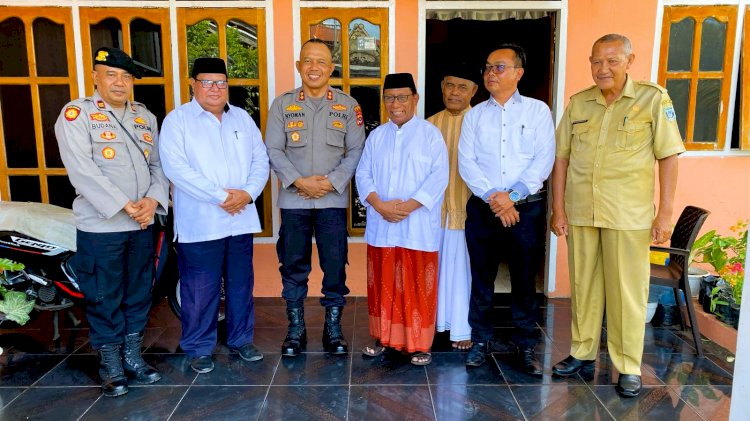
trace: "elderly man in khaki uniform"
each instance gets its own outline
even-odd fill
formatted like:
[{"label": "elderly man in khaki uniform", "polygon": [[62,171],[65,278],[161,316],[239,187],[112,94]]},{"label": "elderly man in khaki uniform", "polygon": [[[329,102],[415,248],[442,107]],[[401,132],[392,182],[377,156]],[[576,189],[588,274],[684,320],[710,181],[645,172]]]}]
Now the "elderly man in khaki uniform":
[{"label": "elderly man in khaki uniform", "polygon": [[54,127],[61,156],[70,180],[77,193],[73,206],[77,229],[77,247],[75,267],[81,289],[87,302],[86,316],[90,326],[90,344],[100,353],[101,363],[102,393],[106,396],[118,396],[128,392],[127,374],[140,384],[155,383],[162,376],[141,358],[142,337],[151,303],[154,246],[151,227],[155,213],[166,215],[168,207],[168,182],[162,170],[158,150],[157,118],[141,104],[130,100],[134,78],[142,77],[132,59],[119,49],[104,47],[95,52],[93,76],[96,90],[92,96],[75,100],[65,106]]},{"label": "elderly man in khaki uniform", "polygon": [[[557,236],[567,236],[572,304],[572,340],[570,356],[553,367],[556,376],[592,375],[599,347],[602,319],[606,302],[608,350],[611,362],[620,375],[615,390],[624,397],[636,397],[641,391],[640,369],[644,340],[646,307],[649,285],[649,243],[662,243],[670,238],[674,197],[678,168],[677,155],[685,151],[678,128],[672,103],[665,89],[653,83],[634,81],[626,73],[635,58],[629,40],[621,35],[608,34],[594,42],[590,59],[595,85],[574,95],[568,105],[557,130],[557,149],[553,176],[553,213],[550,227]],[[655,164],[659,167],[659,208],[654,216]]]}]

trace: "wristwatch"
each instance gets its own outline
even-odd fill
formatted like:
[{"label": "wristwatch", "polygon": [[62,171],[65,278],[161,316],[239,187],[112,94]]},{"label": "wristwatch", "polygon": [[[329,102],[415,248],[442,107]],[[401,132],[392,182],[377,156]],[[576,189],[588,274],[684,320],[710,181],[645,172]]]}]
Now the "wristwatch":
[{"label": "wristwatch", "polygon": [[521,195],[518,191],[512,190],[510,190],[509,193],[509,199],[514,203],[516,203],[521,200]]}]

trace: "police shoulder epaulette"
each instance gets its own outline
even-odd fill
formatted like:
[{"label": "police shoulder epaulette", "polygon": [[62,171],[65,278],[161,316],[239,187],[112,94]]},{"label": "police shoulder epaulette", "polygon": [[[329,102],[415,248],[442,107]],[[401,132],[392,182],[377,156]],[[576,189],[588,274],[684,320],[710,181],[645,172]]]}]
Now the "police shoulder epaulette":
[{"label": "police shoulder epaulette", "polygon": [[650,87],[658,89],[660,92],[665,93],[667,92],[666,88],[663,87],[655,83],[648,81],[635,81],[636,84]]}]

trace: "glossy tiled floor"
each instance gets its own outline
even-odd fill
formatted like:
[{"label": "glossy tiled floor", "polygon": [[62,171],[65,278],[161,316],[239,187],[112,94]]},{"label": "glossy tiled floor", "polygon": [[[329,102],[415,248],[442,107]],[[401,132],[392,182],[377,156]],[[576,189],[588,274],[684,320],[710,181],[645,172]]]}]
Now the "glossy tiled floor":
[{"label": "glossy tiled floor", "polygon": [[358,351],[368,340],[366,298],[352,298],[346,309],[343,326],[353,352],[341,357],[326,355],[321,348],[323,310],[314,299],[307,302],[306,317],[311,340],[306,354],[294,359],[282,359],[278,350],[286,330],[284,307],[280,299],[268,298],[256,300],[256,343],[266,355],[261,362],[247,363],[220,344],[215,351],[216,370],[199,375],[190,370],[186,357],[178,350],[180,327],[164,303],[153,310],[144,343],[147,360],[161,371],[164,379],[152,386],[132,386],[128,395],[113,399],[100,397],[97,372],[98,360],[88,345],[86,322],[74,327],[70,318],[62,322],[61,338],[53,341],[49,314],[41,316],[21,330],[0,329],[0,345],[6,350],[0,359],[0,420],[252,420],[311,420],[332,419],[367,420],[558,419],[581,420],[726,420],[732,391],[732,366],[718,348],[707,342],[707,358],[697,359],[689,335],[674,328],[656,328],[647,325],[643,370],[644,390],[638,399],[621,399],[613,388],[618,376],[609,364],[604,337],[595,377],[591,382],[578,378],[561,380],[550,377],[550,367],[569,353],[570,311],[568,300],[550,300],[544,304],[539,323],[538,357],[546,367],[543,378],[528,377],[514,369],[509,339],[509,309],[500,305],[496,308],[497,344],[488,364],[480,368],[466,369],[463,353],[452,351],[445,335],[437,336],[431,366],[414,367],[405,356],[387,353],[375,359],[364,358]]}]

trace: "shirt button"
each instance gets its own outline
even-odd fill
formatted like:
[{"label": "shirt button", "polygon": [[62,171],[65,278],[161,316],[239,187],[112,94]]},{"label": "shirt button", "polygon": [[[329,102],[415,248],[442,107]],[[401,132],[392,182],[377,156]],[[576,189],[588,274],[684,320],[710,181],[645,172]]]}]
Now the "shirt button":
[{"label": "shirt button", "polygon": [[505,171],[503,171],[502,174],[505,174]]},{"label": "shirt button", "polygon": [[502,155],[502,158],[505,158],[505,155]]}]

